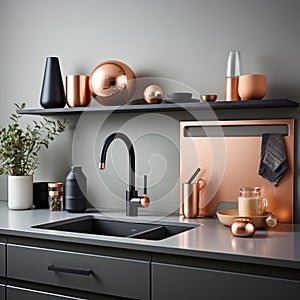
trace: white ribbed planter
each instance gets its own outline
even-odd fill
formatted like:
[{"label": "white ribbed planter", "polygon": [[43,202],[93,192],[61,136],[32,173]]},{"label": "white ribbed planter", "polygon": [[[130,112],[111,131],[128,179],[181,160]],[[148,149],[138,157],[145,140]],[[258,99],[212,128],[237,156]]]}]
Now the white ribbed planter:
[{"label": "white ribbed planter", "polygon": [[9,174],[8,179],[8,207],[11,209],[18,210],[27,209],[31,209],[33,205],[33,177],[32,175],[20,176],[10,176]]}]

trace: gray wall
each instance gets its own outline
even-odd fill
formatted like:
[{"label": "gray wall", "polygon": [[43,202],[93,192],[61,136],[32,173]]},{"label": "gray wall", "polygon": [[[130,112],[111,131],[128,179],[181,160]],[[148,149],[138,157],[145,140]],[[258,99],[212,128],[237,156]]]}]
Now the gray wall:
[{"label": "gray wall", "polygon": [[[267,98],[287,98],[300,102],[299,82],[300,78],[300,21],[299,16],[300,2],[296,0],[185,0],[151,0],[117,0],[113,1],[93,0],[80,1],[76,0],[0,0],[0,7],[0,75],[1,102],[0,125],[7,125],[9,115],[14,109],[13,102],[26,101],[28,107],[39,107],[39,97],[46,56],[59,56],[63,75],[74,74],[89,74],[98,63],[108,59],[115,59],[128,63],[139,78],[158,77],[166,84],[166,89],[174,84],[178,90],[189,89],[197,96],[202,93],[217,93],[221,100],[224,93],[224,79],[226,59],[230,50],[241,50],[243,73],[263,73],[267,76],[268,88]],[[76,123],[76,118],[71,118],[69,129],[51,145],[50,150],[40,152],[41,164],[35,175],[35,180],[63,180],[71,164],[82,164],[89,181],[89,198],[94,205],[112,208],[123,207],[122,199],[127,180],[127,157],[125,147],[116,141],[112,146],[112,150],[107,163],[107,168],[101,175],[96,168],[101,144],[106,136],[114,130],[121,130],[127,133],[135,144],[137,160],[137,184],[142,187],[142,174],[149,174],[150,193],[153,203],[151,212],[170,212],[178,209],[179,189],[179,120],[186,118],[180,114],[171,115],[129,115],[83,117]],[[298,118],[299,109],[271,109],[259,111],[228,111],[217,117],[225,119],[254,118]],[[295,168],[296,174],[295,221],[300,222],[300,204],[298,200],[299,164],[297,159]],[[6,199],[6,179],[4,175],[0,179],[0,199]],[[25,122],[31,121],[32,117],[25,116]],[[296,138],[296,156],[299,142]],[[208,117],[200,113],[197,117]]]}]

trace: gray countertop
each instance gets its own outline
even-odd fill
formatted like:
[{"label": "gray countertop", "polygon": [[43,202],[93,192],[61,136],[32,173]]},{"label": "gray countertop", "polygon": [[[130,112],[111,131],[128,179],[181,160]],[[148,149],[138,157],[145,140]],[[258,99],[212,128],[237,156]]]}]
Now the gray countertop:
[{"label": "gray countertop", "polygon": [[[163,253],[196,257],[220,259],[230,261],[246,262],[258,264],[282,266],[300,269],[300,225],[292,224],[279,224],[275,229],[257,230],[254,236],[250,238],[235,237],[231,235],[229,228],[224,226],[215,219],[206,219],[202,218],[194,219],[185,219],[181,216],[161,216],[141,215],[138,217],[125,217],[124,213],[110,212],[109,214],[97,212],[87,212],[83,214],[71,214],[65,211],[59,212],[55,212],[44,209],[21,210],[17,211],[7,209],[7,201],[0,201],[0,234],[12,236],[18,236],[86,244],[138,250],[156,253]],[[179,222],[190,223],[197,223],[202,225],[193,229],[163,240],[155,241],[117,237],[112,237],[80,233],[74,233],[43,229],[36,228],[32,228],[32,226],[76,217],[84,215],[94,215],[105,218],[108,216],[112,218],[125,220],[130,219],[130,221],[135,220],[139,222],[148,222],[154,220],[158,220],[169,223]]]}]

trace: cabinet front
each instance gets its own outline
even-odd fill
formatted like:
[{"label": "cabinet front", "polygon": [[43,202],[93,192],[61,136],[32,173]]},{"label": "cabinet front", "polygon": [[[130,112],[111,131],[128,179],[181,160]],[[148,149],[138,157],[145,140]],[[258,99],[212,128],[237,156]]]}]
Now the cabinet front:
[{"label": "cabinet front", "polygon": [[6,296],[6,300],[15,300],[19,299],[26,300],[55,300],[64,299],[69,300],[67,299],[74,300],[86,300],[82,298],[77,298],[51,293],[44,292],[28,289],[21,288],[12,286],[8,286],[6,291],[7,295]]},{"label": "cabinet front", "polygon": [[150,291],[150,262],[138,260],[112,257],[58,250],[51,250],[43,248],[24,246],[20,245],[8,244],[7,249],[7,278],[16,279],[51,285],[103,294],[135,299],[149,299]]},{"label": "cabinet front", "polygon": [[5,261],[5,245],[4,243],[0,243],[0,277],[4,277],[5,275],[5,264],[6,266]]},{"label": "cabinet front", "polygon": [[251,275],[246,274],[198,268],[159,263],[153,263],[152,274],[152,300],[179,299],[208,299],[212,300],[229,299],[261,299],[265,298],[272,299],[285,299],[289,295],[299,295],[300,291],[300,281]]}]

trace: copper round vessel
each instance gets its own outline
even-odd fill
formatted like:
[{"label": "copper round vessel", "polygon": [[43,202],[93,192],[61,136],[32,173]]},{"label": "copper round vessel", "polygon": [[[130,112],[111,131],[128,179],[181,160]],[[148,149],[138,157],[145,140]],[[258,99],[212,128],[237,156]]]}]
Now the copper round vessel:
[{"label": "copper round vessel", "polygon": [[259,100],[265,97],[267,90],[266,76],[262,74],[246,74],[239,77],[238,91],[239,95],[242,100]]},{"label": "copper round vessel", "polygon": [[230,227],[231,232],[234,236],[241,237],[248,237],[253,236],[256,230],[255,226],[252,221],[248,218],[239,218],[235,220],[234,221]]},{"label": "copper round vessel", "polygon": [[136,78],[135,74],[131,68],[124,63],[114,60],[109,60],[101,63],[96,67],[93,70],[90,75],[89,84],[91,94],[100,104],[105,105],[121,105],[126,104],[130,100],[134,93],[136,85],[135,78]]},{"label": "copper round vessel", "polygon": [[201,100],[207,102],[212,102],[216,101],[218,96],[215,94],[203,94],[205,95],[200,95]]},{"label": "copper round vessel", "polygon": [[146,87],[143,94],[145,101],[149,104],[158,104],[162,102],[163,92],[162,88],[160,86],[154,85],[150,85]]}]

